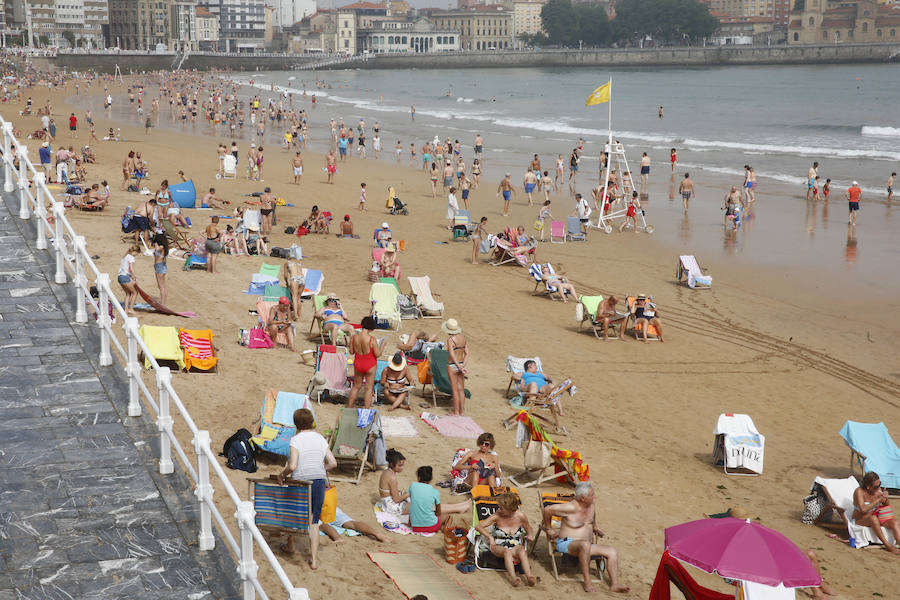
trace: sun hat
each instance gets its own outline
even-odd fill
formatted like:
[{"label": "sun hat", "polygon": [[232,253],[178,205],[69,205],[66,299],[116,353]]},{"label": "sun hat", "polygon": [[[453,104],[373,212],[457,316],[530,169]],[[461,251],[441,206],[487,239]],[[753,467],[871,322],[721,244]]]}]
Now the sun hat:
[{"label": "sun hat", "polygon": [[278,301],[279,305],[290,305],[290,302],[287,297],[281,296]]},{"label": "sun hat", "polygon": [[647,298],[646,294],[642,294],[644,293],[637,295],[637,300],[646,300]]},{"label": "sun hat", "polygon": [[398,351],[392,357],[387,366],[392,370],[397,371],[401,371],[406,368],[407,362],[405,357],[402,353]]},{"label": "sun hat", "polygon": [[392,242],[385,247],[385,253],[390,252],[396,252],[396,248],[395,244]]},{"label": "sun hat", "polygon": [[441,326],[442,330],[447,333],[453,335],[457,334],[462,333],[462,329],[460,328],[458,323],[456,319],[451,318],[445,321]]},{"label": "sun hat", "polygon": [[852,185],[855,186],[859,185],[858,184],[858,182],[857,181],[853,181]]},{"label": "sun hat", "polygon": [[387,222],[383,222],[381,226],[382,228],[387,229],[389,228],[389,224]]},{"label": "sun hat", "polygon": [[333,300],[337,301],[339,299],[336,293],[329,293],[327,296],[326,300]]}]

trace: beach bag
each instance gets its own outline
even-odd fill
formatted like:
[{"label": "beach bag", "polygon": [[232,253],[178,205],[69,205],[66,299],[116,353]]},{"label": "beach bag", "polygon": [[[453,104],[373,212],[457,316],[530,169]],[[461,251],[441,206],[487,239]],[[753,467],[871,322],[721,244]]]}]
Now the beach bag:
[{"label": "beach bag", "polygon": [[131,184],[127,187],[127,191],[136,193],[139,192],[139,187],[138,189],[137,185]]},{"label": "beach bag", "polygon": [[534,221],[533,227],[535,231],[540,231],[544,228],[544,224],[543,220],[539,219],[538,219]]},{"label": "beach bag", "polygon": [[289,226],[285,228],[284,233],[290,235],[294,234],[296,232],[296,228],[292,227],[293,226]]},{"label": "beach bag", "polygon": [[539,442],[535,440],[531,440],[525,450],[524,457],[524,463],[525,469],[530,471],[541,470],[547,467],[550,463],[551,451],[551,447],[550,443],[545,441]]},{"label": "beach bag", "polygon": [[287,250],[283,248],[277,247],[271,247],[269,254],[270,257],[279,258],[287,258]]},{"label": "beach bag", "polygon": [[247,346],[251,349],[271,348],[275,345],[267,332],[261,327],[256,327],[250,330]]},{"label": "beach bag", "polygon": [[468,543],[467,535],[469,526],[461,516],[453,514],[448,518],[443,527],[445,559],[449,564],[456,564],[465,560],[467,555]]},{"label": "beach bag", "polygon": [[298,237],[301,237],[309,233],[308,228],[302,225],[297,227],[296,232],[295,232]]},{"label": "beach bag", "polygon": [[229,468],[253,473],[257,471],[257,466],[255,458],[253,445],[249,438],[253,437],[247,429],[241,428],[226,440],[223,446],[223,450],[220,456],[226,456],[226,464]]},{"label": "beach bag", "polygon": [[322,523],[330,523],[336,519],[336,511],[338,504],[338,499],[337,488],[332,485],[326,488],[322,507],[320,519]]},{"label": "beach bag", "polygon": [[429,384],[432,382],[430,370],[430,359],[426,358],[426,359],[418,364],[417,369],[417,373],[418,381],[423,384]]},{"label": "beach bag", "polygon": [[810,494],[803,499],[804,508],[801,514],[801,522],[807,525],[812,525],[820,516],[828,503],[827,497],[820,484],[814,483]]},{"label": "beach bag", "polygon": [[413,301],[406,295],[398,295],[398,306],[400,313],[402,319],[415,319],[419,317],[420,311]]}]

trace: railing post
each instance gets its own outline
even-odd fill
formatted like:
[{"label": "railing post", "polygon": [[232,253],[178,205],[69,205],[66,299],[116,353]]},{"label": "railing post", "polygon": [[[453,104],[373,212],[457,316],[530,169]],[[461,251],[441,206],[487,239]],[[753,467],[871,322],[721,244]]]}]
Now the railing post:
[{"label": "railing post", "polygon": [[198,463],[197,473],[198,479],[195,494],[200,504],[200,531],[198,537],[198,546],[201,551],[212,550],[215,546],[215,539],[212,533],[211,512],[210,505],[212,504],[213,488],[210,483],[207,451],[210,451],[210,440],[209,431],[201,430],[195,434],[193,441],[194,449],[197,455]]},{"label": "railing post", "polygon": [[12,145],[11,141],[13,137],[13,123],[3,122],[2,133],[3,137],[2,141],[4,176],[4,180],[3,191],[7,193],[13,192],[15,188],[12,175],[11,149]]},{"label": "railing post", "polygon": [[110,329],[112,321],[109,308],[110,307],[109,300],[110,278],[108,274],[104,273],[99,273],[95,281],[98,291],[98,324],[100,328],[100,347],[99,362],[100,366],[108,366],[112,365],[112,358],[110,344]]},{"label": "railing post", "polygon": [[76,271],[74,281],[76,292],[76,306],[75,323],[87,323],[86,303],[85,297],[87,282],[84,267],[84,256],[86,252],[86,242],[84,236],[76,236],[74,240],[75,260],[75,265]]},{"label": "railing post", "polygon": [[170,415],[169,396],[167,385],[171,385],[171,373],[169,367],[161,367],[156,371],[159,411],[156,423],[160,436],[159,474],[171,474],[174,470],[171,452],[171,440],[169,436],[172,430],[173,419]]},{"label": "railing post", "polygon": [[29,218],[30,214],[27,197],[28,177],[28,171],[27,167],[28,159],[28,147],[22,146],[18,148],[19,168],[19,178],[18,182],[20,202],[20,206],[19,215],[20,219],[25,220]]},{"label": "railing post", "polygon": [[34,195],[35,199],[34,212],[37,237],[36,236],[35,248],[42,250],[46,250],[48,246],[47,243],[46,230],[44,224],[46,217],[46,208],[44,203],[46,199],[44,194],[46,179],[45,173],[36,173],[34,177]]},{"label": "railing post", "polygon": [[55,231],[53,242],[55,250],[55,272],[54,281],[58,284],[64,284],[68,281],[64,265],[64,259],[65,245],[63,221],[65,211],[63,203],[59,202],[53,202],[52,211],[54,219]]},{"label": "railing post", "polygon": [[251,501],[243,501],[238,505],[235,515],[240,531],[240,554],[237,566],[238,573],[242,581],[243,600],[255,600],[256,595],[253,583],[257,576],[258,566],[253,558],[254,544],[251,528],[254,522],[255,511]]},{"label": "railing post", "polygon": [[139,399],[139,392],[137,380],[140,375],[141,368],[138,359],[138,346],[137,342],[138,330],[138,319],[135,317],[126,317],[124,326],[127,340],[127,353],[125,371],[128,381],[129,395],[127,413],[129,417],[137,417],[141,415],[141,405]]}]

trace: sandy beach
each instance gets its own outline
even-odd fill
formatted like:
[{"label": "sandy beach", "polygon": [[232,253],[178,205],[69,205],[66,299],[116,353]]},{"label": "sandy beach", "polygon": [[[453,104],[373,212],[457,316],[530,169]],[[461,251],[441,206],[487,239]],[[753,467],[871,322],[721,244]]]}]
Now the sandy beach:
[{"label": "sandy beach", "polygon": [[[129,149],[140,150],[150,166],[152,192],[165,177],[173,182],[181,168],[201,193],[214,184],[218,195],[236,204],[265,186],[294,206],[280,208],[271,246],[303,245],[304,266],[325,272],[324,292],[336,292],[353,322],[369,312],[370,233],[385,220],[407,247],[399,258],[404,275],[400,290],[409,291],[406,276],[429,275],[447,316],[459,320],[471,348],[467,414],[496,436],[501,463],[507,476],[522,469],[522,454],[500,422],[514,412],[505,401],[505,356],[540,356],[549,376],[574,379],[579,392],[563,404],[569,435],[554,441],[585,456],[597,496],[598,523],[620,554],[620,578],[632,588],[627,598],[646,598],[656,572],[666,527],[739,506],[802,547],[816,549],[839,598],[893,597],[900,577],[900,559],[878,549],[857,551],[827,537],[828,530],[801,524],[802,499],[816,476],[847,477],[850,452],[837,433],[845,421],[884,422],[900,441],[900,329],[894,316],[900,303],[892,286],[882,286],[877,279],[848,286],[841,281],[841,266],[806,271],[739,261],[726,252],[697,257],[714,279],[710,291],[692,290],[673,281],[677,256],[682,249],[647,235],[591,232],[586,243],[539,244],[536,259],[562,267],[580,294],[653,295],[666,330],[666,343],[601,342],[574,320],[575,306],[533,295],[534,282],[521,267],[470,264],[471,244],[452,242],[445,227],[446,197],[432,199],[426,174],[396,164],[390,151],[380,161],[356,159],[340,164],[335,185],[325,183],[323,156],[304,151],[305,171],[301,185],[291,185],[288,151],[267,147],[264,184],[244,180],[215,181],[217,144],[231,139],[188,132],[155,129],[148,135],[132,124],[113,122],[94,110],[98,133],[120,126],[124,140],[97,145],[98,164],[89,166],[89,184],[107,178],[113,191],[110,206],[101,213],[67,212],[76,230],[85,237],[99,267],[114,276],[127,245],[121,242],[120,218],[126,205],[136,206],[144,197],[119,191],[121,161]],[[173,381],[196,423],[211,432],[214,448],[242,426],[254,431],[267,388],[303,393],[314,370],[286,349],[250,350],[237,344],[239,328],[253,326],[255,297],[243,293],[262,262],[281,263],[279,258],[222,256],[218,274],[181,270],[179,261],[169,260],[169,307],[198,313],[192,320],[140,312],[140,323],[213,329],[220,362],[217,374],[176,374]],[[308,570],[303,537],[297,555],[281,558],[295,584],[308,587],[312,598],[399,598],[399,591],[364,554],[378,549],[427,553],[476,598],[508,597],[511,589],[503,573],[461,574],[443,560],[442,537],[394,536],[388,546],[361,537],[321,545],[319,571]],[[711,463],[712,431],[720,412],[748,413],[767,440],[765,472],[761,477],[727,477]],[[417,418],[418,437],[387,439],[408,458],[401,485],[412,483],[417,466],[433,465],[437,480],[446,478],[453,452],[467,441],[442,437]],[[508,219],[503,219],[495,182],[486,181],[471,195],[472,217],[487,216],[489,232],[521,224],[530,230],[538,207],[527,207],[520,188]],[[83,146],[88,140],[83,101],[70,87],[52,94],[59,143]],[[344,240],[331,235],[288,236],[282,230],[303,220],[314,203],[338,216],[349,213],[360,239]],[[338,483],[339,506],[353,517],[373,524],[378,475],[368,471],[359,486]],[[555,583],[543,542],[532,564],[541,580],[535,589],[515,590],[518,597],[536,599],[559,593],[582,595],[577,583]],[[441,320],[404,321],[400,332],[376,331],[393,353],[398,335],[419,328],[438,334]],[[410,216],[389,216],[383,204],[390,184],[410,206]],[[313,311],[305,302],[295,341],[298,350],[315,349],[315,340],[306,337]],[[151,258],[138,257],[136,272],[143,289],[156,295]],[[758,214],[773,211],[784,188],[772,187],[755,203]],[[338,405],[315,406],[320,431],[334,426]],[[523,490],[523,509],[535,527],[540,523],[535,491]],[[552,197],[556,218],[572,211],[572,199],[563,193]],[[209,220],[210,211],[186,211],[198,236]],[[723,591],[730,589],[721,579],[690,569],[702,583]],[[697,183],[714,198],[725,194],[725,180]],[[83,124],[72,142],[64,120],[74,110]],[[651,179],[651,196],[667,198],[669,179]],[[40,128],[38,116],[12,119],[24,133]],[[320,140],[329,115],[312,114],[311,129]],[[357,212],[360,182],[368,183],[368,212]],[[246,490],[245,472],[228,471],[237,490]],[[275,580],[260,561],[270,594],[280,595]],[[215,496],[223,513],[233,511],[220,489]],[[36,106],[42,106],[47,92],[30,90]],[[277,473],[279,465],[262,465],[258,475]],[[29,139],[30,156],[36,160],[39,144]],[[417,390],[413,396],[413,416],[423,399]],[[844,215],[844,201],[834,200],[834,213]],[[5,116],[21,109],[22,102],[3,108]],[[594,596],[620,597],[603,586]],[[125,87],[112,87],[120,102]],[[896,277],[892,264],[881,276]],[[696,212],[720,213],[710,205]],[[446,415],[449,399],[436,412]],[[239,141],[242,158],[249,142]]]}]

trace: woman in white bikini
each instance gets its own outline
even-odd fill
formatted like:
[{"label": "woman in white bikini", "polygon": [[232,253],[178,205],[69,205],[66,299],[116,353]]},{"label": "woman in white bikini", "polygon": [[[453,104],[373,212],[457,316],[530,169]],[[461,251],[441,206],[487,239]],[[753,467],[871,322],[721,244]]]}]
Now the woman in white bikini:
[{"label": "woman in white bikini", "polygon": [[386,451],[388,468],[382,471],[379,481],[379,505],[383,511],[395,515],[409,514],[409,494],[404,490],[400,490],[397,476],[404,468],[406,460],[402,453],[392,448]]}]

